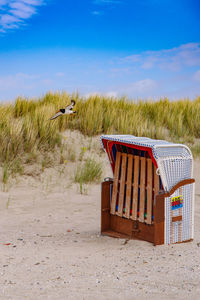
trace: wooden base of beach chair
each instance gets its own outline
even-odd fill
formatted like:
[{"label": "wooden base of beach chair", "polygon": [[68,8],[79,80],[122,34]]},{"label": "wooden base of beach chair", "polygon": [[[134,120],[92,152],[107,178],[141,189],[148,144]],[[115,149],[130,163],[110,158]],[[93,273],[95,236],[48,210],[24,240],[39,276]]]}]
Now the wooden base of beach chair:
[{"label": "wooden base of beach chair", "polygon": [[[156,195],[153,207],[154,215],[154,221],[150,224],[136,220],[128,219],[123,216],[113,215],[111,212],[111,186],[113,183],[113,181],[106,181],[102,183],[101,204],[101,234],[104,235],[117,238],[133,239],[137,239],[146,241],[151,242],[155,245],[161,245],[165,243],[165,198],[171,196],[176,190],[185,185],[194,183],[194,179],[189,179],[180,182],[167,193],[163,193]],[[172,216],[171,223],[182,222],[182,215]],[[171,243],[180,243],[180,239],[176,242],[171,241]],[[190,239],[181,242],[187,242],[192,240]]]},{"label": "wooden base of beach chair", "polygon": [[[113,182],[111,181],[106,181],[102,183],[101,212],[101,234],[106,235],[111,237],[131,239],[138,239],[154,243],[156,245],[163,244],[164,242],[163,237],[164,239],[164,221],[160,222],[157,224],[149,224],[135,220],[129,219],[115,215],[110,214],[110,187]],[[160,209],[159,204],[157,207]],[[164,212],[164,207],[162,208]]]}]

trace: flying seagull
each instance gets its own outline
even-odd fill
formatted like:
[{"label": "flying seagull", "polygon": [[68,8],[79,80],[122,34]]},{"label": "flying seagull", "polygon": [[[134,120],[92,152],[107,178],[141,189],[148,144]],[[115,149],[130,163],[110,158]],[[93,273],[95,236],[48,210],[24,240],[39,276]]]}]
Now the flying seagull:
[{"label": "flying seagull", "polygon": [[67,108],[63,109],[62,107],[59,111],[57,111],[55,115],[50,118],[50,120],[52,120],[62,115],[67,114],[73,114],[77,112],[72,110],[74,109],[73,108],[75,104],[75,102],[72,98],[71,103],[71,104],[65,107]]}]

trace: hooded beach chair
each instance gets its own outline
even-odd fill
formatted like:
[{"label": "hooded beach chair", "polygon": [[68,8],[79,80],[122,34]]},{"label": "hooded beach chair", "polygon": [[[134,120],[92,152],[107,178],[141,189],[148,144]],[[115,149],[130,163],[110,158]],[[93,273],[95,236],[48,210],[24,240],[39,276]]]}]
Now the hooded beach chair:
[{"label": "hooded beach chair", "polygon": [[189,241],[193,239],[194,231],[194,196],[193,159],[190,149],[186,146],[182,144],[175,144],[162,140],[158,140],[142,137],[137,137],[130,135],[103,135],[101,138],[102,145],[106,152],[113,172],[113,179],[105,179],[102,185],[101,210],[101,234],[109,236],[123,238],[140,239],[154,243],[154,245],[176,243]]}]

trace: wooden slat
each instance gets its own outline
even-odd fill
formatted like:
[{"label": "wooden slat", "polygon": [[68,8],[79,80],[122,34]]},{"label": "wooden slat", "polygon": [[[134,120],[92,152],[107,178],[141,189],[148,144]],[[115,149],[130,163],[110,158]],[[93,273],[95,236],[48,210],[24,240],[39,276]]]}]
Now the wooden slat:
[{"label": "wooden slat", "polygon": [[128,154],[128,163],[127,178],[127,182],[126,195],[125,212],[124,216],[127,218],[131,217],[130,216],[130,212],[131,198],[132,179],[133,165],[133,156],[132,154]]},{"label": "wooden slat", "polygon": [[102,232],[110,228],[110,190],[111,184],[114,182],[110,181],[104,181],[106,182],[102,182],[101,187],[101,232]]},{"label": "wooden slat", "polygon": [[178,222],[182,221],[182,215],[178,215],[180,216],[173,216],[172,218],[172,222],[177,222],[180,221]]},{"label": "wooden slat", "polygon": [[119,178],[120,164],[121,156],[121,152],[117,152],[116,154],[116,158],[114,174],[113,186],[113,190],[112,197],[110,213],[113,214],[115,214],[116,206],[117,197],[118,189],[118,182]]},{"label": "wooden slat", "polygon": [[159,189],[159,177],[156,173],[156,168],[154,165],[154,194],[155,196],[158,195]]},{"label": "wooden slat", "polygon": [[[156,167],[154,164],[153,166],[154,172],[153,170],[154,174],[154,199],[155,201],[157,194],[158,196],[159,190],[159,177],[156,173]],[[154,202],[152,206],[154,209]],[[154,211],[153,214],[154,216]]]},{"label": "wooden slat", "polygon": [[156,196],[156,200],[154,204],[154,226],[153,224],[154,230],[154,245],[159,245],[164,244],[164,229],[165,211],[165,204],[164,206],[165,200],[163,194],[161,194]]},{"label": "wooden slat", "polygon": [[[173,228],[174,226],[172,222],[170,228],[171,228],[170,235],[170,244],[174,243],[174,232]],[[171,213],[170,211],[171,219],[172,221],[174,214],[173,210],[170,209]]]},{"label": "wooden slat", "polygon": [[123,153],[122,154],[122,161],[121,170],[120,187],[119,196],[118,211],[116,211],[116,213],[118,216],[122,216],[123,214],[123,206],[124,198],[125,184],[126,168],[127,158],[127,154]]},{"label": "wooden slat", "polygon": [[152,161],[151,159],[147,159],[147,217],[146,222],[147,224],[151,224],[152,222]]},{"label": "wooden slat", "polygon": [[139,156],[134,156],[134,174],[133,191],[132,208],[132,216],[130,216],[131,219],[136,220],[137,220],[137,214],[138,198],[138,193],[139,171]]},{"label": "wooden slat", "polygon": [[[182,240],[182,222],[180,222],[178,226],[178,241],[181,242]],[[179,195],[183,195],[183,187],[180,187],[179,190]],[[179,213],[182,218],[183,213],[183,209],[182,206],[179,210]]]},{"label": "wooden slat", "polygon": [[[182,240],[182,227],[183,225],[181,221],[178,226],[178,241],[181,242]],[[181,206],[180,211],[180,217],[182,218],[183,213],[183,209]]]},{"label": "wooden slat", "polygon": [[144,217],[145,201],[145,175],[146,163],[146,159],[145,157],[141,157],[140,159],[141,161],[141,165],[140,182],[140,196],[139,213],[139,220],[140,222],[144,222]]}]

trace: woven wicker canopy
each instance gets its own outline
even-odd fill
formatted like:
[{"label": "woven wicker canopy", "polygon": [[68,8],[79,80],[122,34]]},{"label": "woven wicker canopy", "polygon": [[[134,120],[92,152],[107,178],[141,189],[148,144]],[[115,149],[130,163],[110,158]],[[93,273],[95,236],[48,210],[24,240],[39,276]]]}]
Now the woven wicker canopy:
[{"label": "woven wicker canopy", "polygon": [[158,169],[157,173],[158,172],[161,177],[162,183],[165,191],[169,191],[174,185],[182,180],[192,178],[193,174],[193,159],[192,154],[190,150],[186,145],[173,143],[163,140],[158,140],[152,139],[145,137],[138,137],[131,135],[102,135],[101,138],[102,145],[107,153],[113,172],[114,172],[116,156],[117,151],[143,156],[151,158],[154,164]]}]

